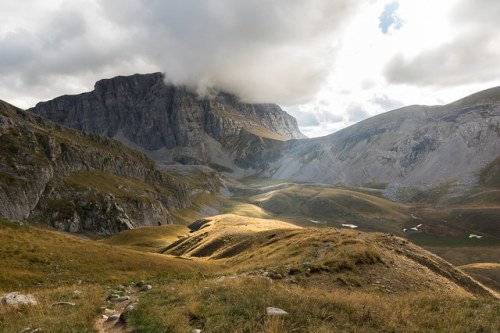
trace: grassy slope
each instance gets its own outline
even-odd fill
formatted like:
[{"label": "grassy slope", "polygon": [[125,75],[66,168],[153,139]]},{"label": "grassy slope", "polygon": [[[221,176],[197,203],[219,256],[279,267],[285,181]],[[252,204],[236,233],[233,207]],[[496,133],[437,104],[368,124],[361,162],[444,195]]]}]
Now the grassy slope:
[{"label": "grassy slope", "polygon": [[150,227],[128,230],[121,232],[101,241],[104,244],[121,246],[144,252],[155,252],[159,249],[177,240],[181,237],[188,235],[190,231],[186,226],[180,225],[175,225],[166,225],[159,227]]},{"label": "grassy slope", "polygon": [[485,285],[498,292],[500,292],[500,263],[476,263],[462,266],[458,267],[471,276]]},{"label": "grassy slope", "polygon": [[[266,230],[271,221],[224,214],[205,220],[204,225],[189,238],[178,241],[166,252],[197,257],[207,257],[212,262],[225,262],[228,268],[225,276],[186,283],[182,282],[166,283],[144,297],[132,319],[138,329],[146,332],[185,332],[197,327],[205,332],[332,332],[336,331],[349,332],[392,331],[397,332],[446,331],[450,332],[479,331],[496,332],[500,327],[496,317],[500,314],[500,305],[497,301],[471,298],[447,279],[450,271],[435,274],[438,259],[394,237],[373,234],[369,235],[347,230],[298,228],[284,223],[279,224],[280,229]],[[289,312],[289,316],[278,318],[267,317],[264,310],[269,306],[279,307]],[[283,277],[272,280],[263,277],[262,272],[275,272]],[[426,260],[436,266],[430,270],[419,265]],[[407,251],[408,258],[397,253]]]},{"label": "grassy slope", "polygon": [[[249,219],[232,215],[217,216],[217,221],[193,234],[213,233],[228,240],[227,247],[232,247],[242,234],[257,244],[264,242],[263,246],[251,247],[230,257],[228,252],[219,259],[190,259],[133,251],[130,247],[148,251],[160,244],[155,242],[172,241],[187,230],[181,226],[167,226],[126,231],[105,241],[82,240],[66,234],[2,221],[0,227],[0,262],[1,266],[0,293],[15,291],[34,293],[40,305],[13,310],[0,306],[0,331],[17,332],[27,326],[43,328],[46,332],[91,332],[94,319],[98,317],[109,288],[143,279],[153,283],[153,291],[141,294],[138,307],[131,320],[140,332],[185,332],[192,328],[203,328],[204,332],[240,331],[245,332],[328,332],[333,331],[362,332],[392,330],[401,332],[459,330],[495,332],[498,328],[499,303],[492,300],[472,299],[466,292],[451,288],[450,292],[430,293],[426,290],[433,285],[446,286],[443,277],[407,290],[404,283],[391,281],[390,266],[397,264],[392,254],[372,239],[360,238],[360,233],[351,230],[301,229],[282,222],[265,219]],[[279,306],[291,313],[283,319],[265,317],[265,306]],[[259,275],[262,267],[279,272],[288,277],[272,282]],[[417,264],[407,259],[399,268],[405,279],[411,277]],[[68,300],[76,303],[75,307],[53,308],[51,303]],[[290,277],[285,269],[296,268],[302,272]],[[307,259],[312,273],[307,273],[303,264]],[[81,290],[81,295],[75,299],[74,290]],[[381,286],[390,287],[392,292],[382,291]],[[268,230],[275,226],[281,229]]]},{"label": "grassy slope", "polygon": [[[15,291],[33,293],[41,305],[31,308],[23,308],[18,311],[0,306],[0,332],[18,332],[26,326],[41,327],[47,332],[92,332],[93,319],[97,316],[104,301],[106,288],[115,285],[143,279],[150,280],[163,280],[190,279],[202,272],[210,274],[217,266],[154,254],[143,253],[124,248],[88,240],[82,240],[70,235],[48,230],[18,225],[7,221],[0,221],[0,265],[1,269],[0,282],[0,294]],[[77,303],[76,307],[60,308],[56,311],[51,306],[55,301],[69,301]],[[83,292],[78,299],[73,299],[73,293],[76,289]]]},{"label": "grassy slope", "polygon": [[[191,328],[201,329],[205,332],[267,332],[271,333],[298,332],[483,332],[498,332],[500,325],[497,318],[500,313],[500,304],[466,297],[441,295],[427,292],[402,295],[384,295],[357,291],[331,290],[315,286],[310,287],[253,277],[229,277],[225,279],[202,280],[195,283],[171,283],[163,285],[144,297],[132,319],[139,332],[189,332]],[[269,306],[279,307],[290,313],[287,317],[268,317],[264,309]]]},{"label": "grassy slope", "polygon": [[251,197],[250,202],[282,218],[292,217],[301,217],[305,218],[306,225],[313,225],[309,219],[318,220],[330,226],[340,227],[341,223],[351,223],[372,231],[382,231],[402,234],[402,224],[410,218],[409,207],[386,200],[373,195],[350,190],[306,185],[292,185],[276,190]]}]

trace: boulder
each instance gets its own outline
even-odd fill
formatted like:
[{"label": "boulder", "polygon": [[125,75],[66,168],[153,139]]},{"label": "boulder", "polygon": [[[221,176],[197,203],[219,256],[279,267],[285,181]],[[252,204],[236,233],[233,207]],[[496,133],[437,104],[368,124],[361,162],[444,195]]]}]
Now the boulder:
[{"label": "boulder", "polygon": [[0,303],[5,305],[7,306],[11,306],[15,307],[23,305],[33,305],[33,306],[37,305],[37,302],[34,296],[30,294],[23,295],[18,292],[14,292],[6,294],[0,296]]}]

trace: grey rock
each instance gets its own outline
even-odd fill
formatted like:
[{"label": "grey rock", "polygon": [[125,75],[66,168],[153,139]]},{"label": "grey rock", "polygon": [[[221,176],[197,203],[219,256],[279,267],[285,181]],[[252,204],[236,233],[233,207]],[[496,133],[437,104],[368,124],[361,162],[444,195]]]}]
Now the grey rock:
[{"label": "grey rock", "polygon": [[288,315],[288,312],[279,308],[273,307],[267,307],[266,310],[267,315],[272,316],[283,316]]},{"label": "grey rock", "polygon": [[122,302],[128,300],[130,300],[130,296],[123,296],[119,297],[113,300],[116,302]]},{"label": "grey rock", "polygon": [[80,290],[74,290],[72,296],[72,298],[77,299],[79,299],[81,297],[82,293]]},{"label": "grey rock", "polygon": [[[185,87],[166,84],[162,73],[142,74],[123,76],[97,81],[94,91],[72,96],[62,96],[50,101],[38,103],[31,111],[66,126],[90,133],[95,133],[119,140],[126,144],[143,151],[159,162],[178,162],[182,164],[207,164],[222,171],[237,168],[238,159],[248,164],[255,162],[255,158],[243,155],[253,154],[252,149],[259,151],[260,137],[267,137],[283,140],[304,138],[303,134],[299,131],[296,120],[275,104],[244,104],[233,95],[222,92],[208,98],[201,98],[195,93]],[[247,136],[254,136],[257,141],[250,144],[245,142]],[[237,149],[244,149],[235,157],[232,153]]]},{"label": "grey rock", "polygon": [[152,289],[152,285],[148,284],[143,286],[142,286],[140,290],[141,291],[146,292],[144,291],[148,291]]},{"label": "grey rock", "polygon": [[76,304],[74,302],[62,301],[61,302],[53,303],[52,306],[75,306]]},{"label": "grey rock", "polygon": [[418,189],[429,190],[442,183],[453,182],[458,186],[473,186],[477,181],[478,171],[500,155],[500,88],[493,88],[470,96],[450,104],[441,106],[411,106],[385,113],[368,119],[325,137],[284,142],[279,149],[281,156],[267,167],[263,174],[273,178],[307,182],[361,186],[373,184],[382,184],[385,188],[385,196],[397,200],[401,189],[414,187]]},{"label": "grey rock", "polygon": [[114,315],[110,315],[106,320],[106,322],[109,322],[119,320],[120,316],[120,314],[112,314]]},{"label": "grey rock", "polygon": [[110,310],[112,309],[105,308],[104,310],[104,314],[107,316],[111,316],[117,313],[116,312],[115,310]]},{"label": "grey rock", "polygon": [[137,304],[135,303],[131,303],[127,305],[122,312],[119,317],[119,322],[124,323],[126,323],[129,318],[131,314],[134,310]]},{"label": "grey rock", "polygon": [[37,302],[34,296],[30,294],[21,294],[18,292],[14,292],[6,294],[0,296],[0,303],[6,306],[17,307],[23,305],[29,305],[33,306],[37,305]]},{"label": "grey rock", "polygon": [[[136,227],[172,223],[171,212],[189,205],[192,191],[217,191],[219,180],[214,171],[199,170],[193,171],[201,175],[202,183],[192,184],[189,175],[175,175],[159,169],[154,162],[144,155],[117,142],[94,134],[83,133],[63,127],[30,112],[23,111],[0,100],[0,135],[2,141],[0,151],[0,217],[12,220],[27,220],[46,224],[67,232],[90,232],[105,236]],[[114,180],[119,183],[120,178],[131,179],[137,186],[121,184],[114,194],[93,184],[102,182],[105,177],[119,177]],[[91,181],[88,185],[74,182],[75,178],[86,179],[82,175]],[[151,186],[163,190],[151,191]],[[92,182],[92,177],[96,177],[96,181]]]}]

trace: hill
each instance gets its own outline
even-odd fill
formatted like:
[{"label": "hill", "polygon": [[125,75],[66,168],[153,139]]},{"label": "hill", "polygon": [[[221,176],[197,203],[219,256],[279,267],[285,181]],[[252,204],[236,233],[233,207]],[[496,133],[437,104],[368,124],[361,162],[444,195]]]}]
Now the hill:
[{"label": "hill", "polygon": [[[364,332],[390,330],[402,332],[429,331],[498,331],[500,304],[489,291],[444,261],[398,237],[329,228],[299,228],[284,222],[223,215],[208,218],[191,226],[194,231],[190,236],[174,241],[179,231],[169,226],[160,227],[159,234],[172,242],[164,251],[175,255],[140,252],[130,248],[132,239],[148,238],[157,227],[131,230],[115,236],[108,242],[84,240],[59,232],[0,221],[0,260],[5,273],[0,280],[0,295],[15,290],[24,293],[32,293],[38,302],[38,306],[13,308],[0,304],[0,331],[17,332],[28,326],[52,332],[124,332],[134,330],[142,332],[184,332],[194,329],[206,331],[230,331],[234,330],[280,332],[293,330],[299,332],[327,332],[331,331]],[[120,313],[128,303],[134,305],[125,322],[114,319],[104,322],[102,313]],[[290,314],[283,317],[266,316],[266,307],[280,307]],[[124,298],[124,302],[113,300],[114,294]],[[139,289],[149,283],[153,288]],[[151,244],[146,244],[143,249],[151,249]]]},{"label": "hill", "polygon": [[188,206],[191,202],[193,193],[216,191],[219,184],[214,171],[208,171],[212,176],[205,175],[199,180],[192,174],[188,177],[173,174],[157,168],[154,162],[144,155],[117,142],[97,135],[80,132],[62,127],[30,112],[26,112],[4,102],[0,101],[0,189],[0,217],[17,220],[28,220],[72,232],[89,232],[101,235],[109,235],[122,230],[149,225],[161,225],[173,222],[172,212]]}]

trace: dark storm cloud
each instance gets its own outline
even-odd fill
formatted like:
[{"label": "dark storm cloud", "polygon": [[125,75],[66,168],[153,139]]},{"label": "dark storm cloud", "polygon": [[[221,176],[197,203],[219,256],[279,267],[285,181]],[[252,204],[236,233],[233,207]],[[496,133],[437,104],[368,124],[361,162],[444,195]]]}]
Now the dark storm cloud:
[{"label": "dark storm cloud", "polygon": [[498,17],[500,10],[500,1],[494,0],[462,0],[454,11],[453,22],[458,36],[451,42],[423,52],[411,59],[407,59],[400,55],[395,56],[385,69],[385,76],[391,83],[406,83],[424,86],[442,86],[468,84],[496,79],[500,74],[500,37],[498,33],[500,29],[500,21]]},{"label": "dark storm cloud", "polygon": [[[54,77],[71,78],[82,77],[98,79],[104,74],[115,75],[155,70],[164,71],[171,82],[190,85],[202,94],[215,89],[224,90],[238,94],[245,100],[263,102],[270,101],[291,104],[308,99],[317,91],[329,73],[328,69],[335,56],[332,45],[340,25],[347,20],[353,9],[352,1],[346,0],[333,1],[325,0],[300,1],[296,0],[253,1],[239,0],[189,0],[177,1],[110,0],[64,2],[55,10],[46,12],[29,27],[0,31],[0,69],[1,81],[15,81],[17,88],[32,92],[38,87],[49,88]],[[88,86],[94,82],[84,82]]]}]

